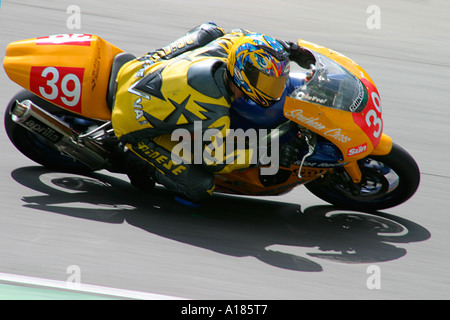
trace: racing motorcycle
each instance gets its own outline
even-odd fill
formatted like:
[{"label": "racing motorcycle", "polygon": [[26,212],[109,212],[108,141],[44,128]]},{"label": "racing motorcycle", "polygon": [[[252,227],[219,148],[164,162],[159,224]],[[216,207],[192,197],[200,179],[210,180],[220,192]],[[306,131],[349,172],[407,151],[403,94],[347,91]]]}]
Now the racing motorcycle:
[{"label": "racing motorcycle", "polygon": [[[364,211],[376,211],[396,206],[405,202],[416,192],[420,181],[420,172],[417,164],[410,154],[398,145],[384,131],[380,95],[369,75],[353,60],[331,49],[300,39],[297,44],[313,52],[316,62],[308,69],[292,72],[281,100],[272,107],[264,110],[250,101],[237,99],[230,110],[232,128],[275,128],[281,143],[296,140],[299,158],[270,175],[262,175],[260,166],[216,176],[216,191],[229,194],[253,196],[283,195],[301,184],[322,200],[339,207]],[[126,173],[117,155],[119,143],[111,124],[111,109],[114,101],[116,78],[121,67],[135,57],[97,36],[88,34],[62,34],[13,42],[8,45],[3,64],[9,78],[24,88],[12,98],[5,111],[5,129],[11,141],[19,151],[32,160],[50,169],[80,172],[103,170]]]}]

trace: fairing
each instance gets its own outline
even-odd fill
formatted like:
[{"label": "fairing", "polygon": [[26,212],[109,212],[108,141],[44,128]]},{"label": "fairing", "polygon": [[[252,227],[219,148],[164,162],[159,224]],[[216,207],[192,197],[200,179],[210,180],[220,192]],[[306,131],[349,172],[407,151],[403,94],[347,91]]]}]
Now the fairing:
[{"label": "fairing", "polygon": [[110,111],[106,102],[107,89],[111,67],[114,56],[123,51],[97,36],[86,34],[61,34],[13,42],[8,45],[3,63],[4,68],[10,79],[24,88],[61,107],[90,118],[105,120],[110,120]]},{"label": "fairing", "polygon": [[372,153],[377,147],[382,137],[383,123],[379,95],[375,86],[365,71],[350,59],[332,50],[299,39],[299,45],[312,50],[316,58],[316,65],[307,81],[294,90],[292,94],[286,98],[284,109],[284,115],[289,119],[331,141],[340,149],[344,157],[343,162],[351,161],[362,158]]}]

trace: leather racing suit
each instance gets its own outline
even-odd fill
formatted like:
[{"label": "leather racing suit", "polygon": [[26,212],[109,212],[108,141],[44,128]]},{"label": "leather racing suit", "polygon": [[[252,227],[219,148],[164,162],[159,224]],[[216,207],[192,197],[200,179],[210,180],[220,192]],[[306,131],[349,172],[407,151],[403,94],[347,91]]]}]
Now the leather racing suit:
[{"label": "leather racing suit", "polygon": [[[207,30],[207,44],[193,50],[188,45],[199,40],[185,37],[169,46],[128,62],[121,68],[117,77],[117,88],[112,115],[112,124],[116,135],[127,148],[153,166],[155,180],[179,195],[195,202],[200,201],[212,195],[214,188],[214,173],[225,173],[248,167],[254,151],[250,148],[240,150],[234,149],[231,155],[224,152],[225,148],[216,144],[224,143],[230,124],[229,109],[234,97],[229,87],[226,65],[228,54],[234,43],[248,33],[242,29],[227,33],[211,24],[205,24],[200,27]],[[203,152],[211,142],[198,137],[198,132],[204,133],[209,129],[216,129],[224,139],[216,141],[214,157],[215,161],[207,161],[202,156],[199,164],[194,151]],[[191,148],[184,148],[175,155],[174,148],[180,149],[180,141],[172,141],[172,132],[181,128],[191,135]],[[227,161],[231,156],[234,160],[240,156],[245,157],[246,161]],[[195,146],[196,142],[202,145],[200,150]]]}]

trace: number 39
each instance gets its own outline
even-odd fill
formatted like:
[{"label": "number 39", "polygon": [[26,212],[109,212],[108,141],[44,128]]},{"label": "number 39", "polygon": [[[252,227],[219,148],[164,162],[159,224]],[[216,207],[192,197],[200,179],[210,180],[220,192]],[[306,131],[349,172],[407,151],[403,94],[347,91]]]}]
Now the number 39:
[{"label": "number 39", "polygon": [[[62,95],[61,100],[66,106],[72,107],[77,105],[81,97],[81,86],[80,79],[74,74],[69,73],[62,78],[59,88],[58,87],[58,83],[60,76],[58,69],[54,67],[46,67],[42,72],[41,76],[47,80],[46,86],[50,89],[49,91],[44,87],[39,87],[39,91],[42,96],[48,100],[52,100],[56,99],[59,95],[59,90],[60,88],[62,92],[63,96]],[[73,82],[73,89],[69,89],[69,83]]]},{"label": "number 39", "polygon": [[380,99],[378,95],[374,92],[372,92],[372,100],[375,107],[377,111],[373,110],[373,109],[368,112],[367,112],[365,120],[369,128],[373,125],[379,128],[377,130],[373,132],[373,136],[376,138],[380,137],[382,130],[381,108],[379,103]]}]

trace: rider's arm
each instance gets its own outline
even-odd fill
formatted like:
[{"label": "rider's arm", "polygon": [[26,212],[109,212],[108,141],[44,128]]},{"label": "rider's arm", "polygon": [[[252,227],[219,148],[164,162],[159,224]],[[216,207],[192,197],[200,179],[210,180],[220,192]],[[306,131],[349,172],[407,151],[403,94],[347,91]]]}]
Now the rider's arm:
[{"label": "rider's arm", "polygon": [[220,37],[224,35],[225,33],[223,29],[218,27],[212,22],[207,22],[196,27],[186,33],[186,35],[178,39],[166,46],[158,49],[152,52],[147,53],[144,57],[148,58],[152,58],[156,60],[168,60],[184,53],[203,46]]}]

